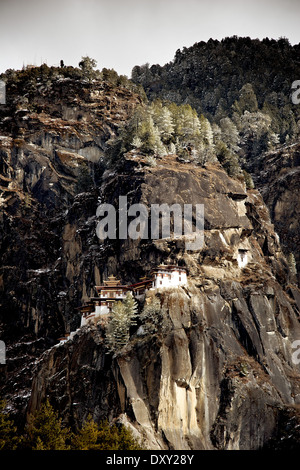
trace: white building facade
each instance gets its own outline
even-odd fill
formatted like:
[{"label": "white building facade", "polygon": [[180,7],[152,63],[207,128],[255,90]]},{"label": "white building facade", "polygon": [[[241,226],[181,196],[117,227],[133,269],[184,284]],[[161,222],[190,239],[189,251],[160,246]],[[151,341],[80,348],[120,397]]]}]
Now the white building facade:
[{"label": "white building facade", "polygon": [[104,285],[100,286],[94,286],[98,296],[91,298],[89,303],[81,307],[81,327],[91,322],[107,319],[113,308],[114,302],[119,301],[123,301],[129,292],[138,300],[142,300],[148,290],[164,288],[180,287],[187,284],[187,273],[185,268],[172,265],[163,265],[163,264],[152,270],[150,280],[144,277],[138,283],[131,285],[121,285],[119,280],[112,276],[109,277],[107,281],[104,281]]},{"label": "white building facade", "polygon": [[177,266],[169,265],[159,265],[156,269],[152,271],[153,275],[152,288],[163,288],[178,287],[187,284],[187,274],[185,269]]}]

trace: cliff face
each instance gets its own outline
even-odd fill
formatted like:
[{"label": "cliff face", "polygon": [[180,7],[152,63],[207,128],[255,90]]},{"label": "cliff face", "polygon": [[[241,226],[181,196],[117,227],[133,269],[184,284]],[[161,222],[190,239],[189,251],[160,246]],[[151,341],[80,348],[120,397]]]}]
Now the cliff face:
[{"label": "cliff face", "polygon": [[300,211],[299,206],[299,194],[300,148],[300,144],[298,143],[288,146],[286,146],[279,150],[265,154],[258,161],[253,171],[256,176],[256,184],[261,193],[268,208],[276,231],[279,234],[281,243],[284,251],[287,255],[293,253],[296,262],[298,274],[298,285],[300,278],[300,265],[299,250],[300,242],[299,235],[300,231],[299,222],[299,215]]},{"label": "cliff face", "polygon": [[[142,202],[148,206],[154,203],[205,203],[205,245],[201,251],[186,251],[183,239],[107,241],[100,247],[92,246],[93,256],[84,256],[86,264],[85,275],[81,283],[84,294],[91,295],[93,284],[110,274],[115,274],[125,282],[137,281],[139,276],[148,275],[151,267],[162,261],[177,262],[187,267],[189,274],[188,287],[157,291],[166,313],[167,328],[159,329],[156,334],[144,335],[135,331],[122,354],[115,357],[107,353],[103,326],[85,327],[77,331],[73,339],[46,352],[37,365],[29,407],[32,412],[44,397],[48,395],[67,421],[76,426],[91,413],[96,421],[108,417],[126,423],[153,448],[188,449],[256,449],[265,445],[274,435],[281,415],[288,405],[295,408],[299,402],[299,371],[292,361],[292,343],[300,333],[296,286],[287,289],[288,269],[266,207],[258,191],[252,190],[247,193],[240,183],[229,178],[220,166],[208,165],[204,168],[178,162],[174,155],[157,161],[157,166],[149,168],[142,157],[130,153],[115,173],[103,179],[100,197],[101,201],[117,204],[119,195],[128,195],[128,202]],[[95,229],[96,219],[90,226],[90,232],[78,230],[78,219],[74,220],[70,210],[68,231],[75,234],[75,245],[82,248],[83,240]],[[247,250],[249,262],[246,267],[240,269],[237,259],[239,249]],[[69,266],[68,270],[70,283],[75,283],[79,275]]]},{"label": "cliff face", "polygon": [[117,87],[102,81],[90,83],[69,79],[57,79],[46,86],[41,84],[33,91],[27,91],[26,96],[20,96],[12,84],[7,88],[7,105],[0,108],[0,251],[1,255],[0,278],[0,334],[7,347],[7,363],[1,375],[1,389],[13,411],[23,416],[30,393],[33,363],[39,355],[65,333],[75,310],[81,303],[81,290],[69,282],[72,277],[70,270],[80,271],[80,257],[72,258],[81,248],[77,243],[69,221],[71,217],[82,217],[85,225],[93,211],[97,200],[97,186],[103,170],[103,160],[107,142],[127,119],[140,100],[139,96],[122,87]]},{"label": "cliff face", "polygon": [[[7,365],[2,367],[1,390],[11,408],[21,418],[35,410],[47,395],[69,425],[80,425],[90,412],[95,419],[114,418],[132,427],[137,436],[144,437],[150,449],[257,449],[277,435],[279,423],[291,412],[294,417],[299,403],[299,366],[292,363],[292,342],[300,338],[298,287],[289,284],[291,274],[269,216],[269,213],[258,190],[247,191],[241,183],[228,177],[221,166],[207,164],[205,167],[180,162],[174,155],[158,159],[156,166],[150,166],[145,158],[131,151],[113,167],[102,172],[107,141],[141,100],[127,90],[103,84],[57,83],[33,104],[42,108],[16,111],[12,119],[1,118],[1,338],[7,343]],[[188,268],[189,285],[182,288],[157,291],[156,294],[165,308],[164,328],[159,327],[154,334],[142,334],[138,327],[133,331],[129,342],[120,355],[107,354],[104,326],[88,326],[78,330],[72,340],[60,345],[58,338],[81,324],[77,308],[94,294],[93,288],[113,273],[125,283],[135,282],[161,262],[178,263]],[[107,240],[103,244],[96,235],[96,211],[100,201],[118,206],[119,195],[128,197],[128,204],[140,202],[148,207],[153,203],[205,204],[205,242],[202,250],[187,251],[184,239]],[[239,250],[247,253],[248,264],[241,269],[238,262]],[[12,117],[12,109],[7,109],[7,117]]]}]

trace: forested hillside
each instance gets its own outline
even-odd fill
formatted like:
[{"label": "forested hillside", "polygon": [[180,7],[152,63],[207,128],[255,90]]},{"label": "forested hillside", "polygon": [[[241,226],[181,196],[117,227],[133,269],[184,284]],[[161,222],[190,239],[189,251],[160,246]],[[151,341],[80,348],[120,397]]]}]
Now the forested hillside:
[{"label": "forested hillside", "polygon": [[267,38],[261,41],[233,36],[220,41],[211,39],[206,43],[202,41],[188,48],[177,51],[173,61],[163,66],[146,64],[141,66],[135,66],[132,71],[132,81],[143,86],[149,99],[152,101],[158,98],[180,104],[189,104],[201,115],[208,119],[212,127],[213,137],[217,155],[222,160],[230,154],[236,155],[244,166],[249,166],[249,162],[263,151],[275,149],[277,145],[292,143],[299,135],[300,131],[298,122],[300,117],[300,106],[292,103],[292,83],[300,77],[300,44],[292,46],[287,39],[271,40]]}]

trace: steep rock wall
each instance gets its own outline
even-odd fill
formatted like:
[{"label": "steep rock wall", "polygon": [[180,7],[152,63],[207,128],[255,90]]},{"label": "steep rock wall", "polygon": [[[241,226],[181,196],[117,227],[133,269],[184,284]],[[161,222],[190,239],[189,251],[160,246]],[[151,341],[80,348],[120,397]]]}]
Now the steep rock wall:
[{"label": "steep rock wall", "polygon": [[253,170],[255,177],[257,187],[260,191],[266,204],[270,211],[270,214],[276,230],[279,234],[282,246],[286,255],[292,253],[295,258],[298,273],[297,277],[299,286],[300,274],[299,241],[299,215],[300,211],[299,207],[300,193],[299,185],[300,151],[300,145],[298,143],[284,147],[276,151],[265,154],[255,164]]},{"label": "steep rock wall", "polygon": [[[245,290],[236,282],[220,282],[220,288],[211,293],[200,292],[191,282],[188,288],[161,292],[161,302],[167,309],[171,327],[167,333],[141,337],[134,335],[121,356],[112,358],[105,347],[105,334],[100,327],[86,327],[78,331],[72,341],[54,347],[44,354],[37,366],[29,409],[31,413],[47,395],[68,423],[79,426],[90,412],[96,421],[106,418],[116,419],[134,428],[138,436],[145,439],[150,448],[192,449],[257,449],[264,445],[273,435],[276,429],[279,409],[299,403],[299,372],[291,360],[292,351],[290,342],[299,332],[299,325],[294,311],[289,307],[283,293],[275,296],[277,307],[281,312],[281,322],[287,325],[284,336],[278,331],[274,311],[270,306],[265,289],[253,292],[246,302]],[[231,288],[235,290],[235,301],[227,298]]]},{"label": "steep rock wall", "polygon": [[[8,89],[6,106],[1,106],[0,116],[0,334],[7,347],[6,365],[1,367],[0,385],[1,395],[6,397],[10,410],[22,419],[26,408],[31,387],[33,363],[40,354],[55,343],[68,329],[75,310],[82,301],[81,294],[70,281],[81,273],[85,283],[84,270],[80,268],[81,250],[86,255],[86,239],[82,242],[76,230],[85,229],[88,217],[94,215],[97,205],[97,186],[103,172],[103,162],[107,139],[113,137],[141,100],[139,96],[124,88],[102,81],[89,82],[70,79],[52,80],[48,87],[39,87],[21,96],[13,85]],[[82,227],[80,222],[73,224],[73,220],[81,216],[83,220]],[[20,101],[28,104],[20,108]],[[95,276],[99,275],[95,266]]]},{"label": "steep rock wall", "polygon": [[[129,203],[141,201],[147,205],[157,202],[205,203],[205,244],[201,250],[187,252],[184,239],[144,240],[106,240],[98,251],[93,244],[92,256],[87,256],[82,293],[91,293],[96,274],[100,280],[113,273],[126,282],[131,282],[148,273],[155,264],[162,261],[178,262],[188,268],[189,282],[187,287],[170,290],[158,290],[157,294],[166,310],[168,328],[146,336],[134,333],[122,354],[112,358],[105,348],[105,332],[102,326],[79,329],[73,339],[46,352],[37,366],[28,412],[33,412],[47,395],[69,423],[80,425],[90,412],[98,422],[106,416],[132,426],[137,435],[145,439],[150,448],[191,449],[255,449],[263,447],[276,433],[280,413],[287,405],[296,407],[299,402],[299,370],[292,360],[292,343],[300,334],[296,286],[289,286],[289,271],[266,207],[258,191],[246,191],[240,183],[230,179],[220,167],[209,165],[203,168],[177,162],[176,157],[164,158],[153,168],[148,168],[141,157],[128,155],[119,169],[104,180],[100,194],[101,201],[117,204],[119,195],[128,195]],[[238,247],[249,250],[249,264],[241,269],[237,261]],[[77,237],[82,241],[95,230],[97,219],[91,216],[86,232],[77,231]],[[79,288],[83,276],[73,271],[69,280]],[[73,227],[80,222],[73,220],[71,210],[68,215]],[[91,252],[82,242],[81,250]]]},{"label": "steep rock wall", "polygon": [[[35,410],[47,395],[68,424],[80,426],[90,412],[96,420],[118,420],[130,426],[138,436],[144,437],[150,448],[201,449],[254,449],[262,446],[278,433],[278,426],[286,409],[295,410],[299,402],[299,370],[292,360],[292,342],[299,337],[299,289],[291,281],[290,272],[265,204],[258,191],[246,191],[242,183],[231,179],[220,166],[207,165],[203,168],[192,163],[181,163],[174,155],[156,160],[156,167],[150,167],[146,158],[131,152],[103,174],[101,163],[107,141],[141,100],[127,91],[104,84],[83,84],[62,80],[34,97],[34,109],[7,109],[7,116],[1,118],[1,190],[0,237],[1,259],[0,277],[1,337],[7,344],[7,364],[1,368],[1,393],[6,396],[10,409],[21,417]],[[157,292],[166,311],[167,330],[140,337],[135,331],[122,355],[113,358],[105,348],[105,333],[101,327],[81,329],[68,343],[58,345],[59,337],[80,325],[80,317],[77,308],[92,295],[94,286],[115,273],[125,284],[136,281],[160,262],[180,263],[188,269],[189,283],[185,289]],[[100,201],[117,205],[120,195],[127,195],[128,203],[141,202],[148,207],[154,203],[205,204],[205,243],[202,250],[187,252],[184,238],[156,240],[108,240],[100,242],[96,234],[96,211]],[[247,250],[249,263],[242,270],[238,262],[238,249]],[[93,189],[78,188],[78,182],[84,174],[92,182]]]}]

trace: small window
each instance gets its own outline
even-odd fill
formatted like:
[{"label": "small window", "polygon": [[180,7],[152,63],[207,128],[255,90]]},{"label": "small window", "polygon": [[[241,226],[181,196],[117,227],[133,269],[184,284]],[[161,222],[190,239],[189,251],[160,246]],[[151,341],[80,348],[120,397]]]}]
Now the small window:
[{"label": "small window", "polygon": [[181,281],[181,276],[179,276],[179,281]]},{"label": "small window", "polygon": [[162,281],[160,281],[160,284],[162,284]]},{"label": "small window", "polygon": [[241,260],[242,262],[245,258],[247,254],[247,251],[245,250],[239,249],[238,252]]}]

